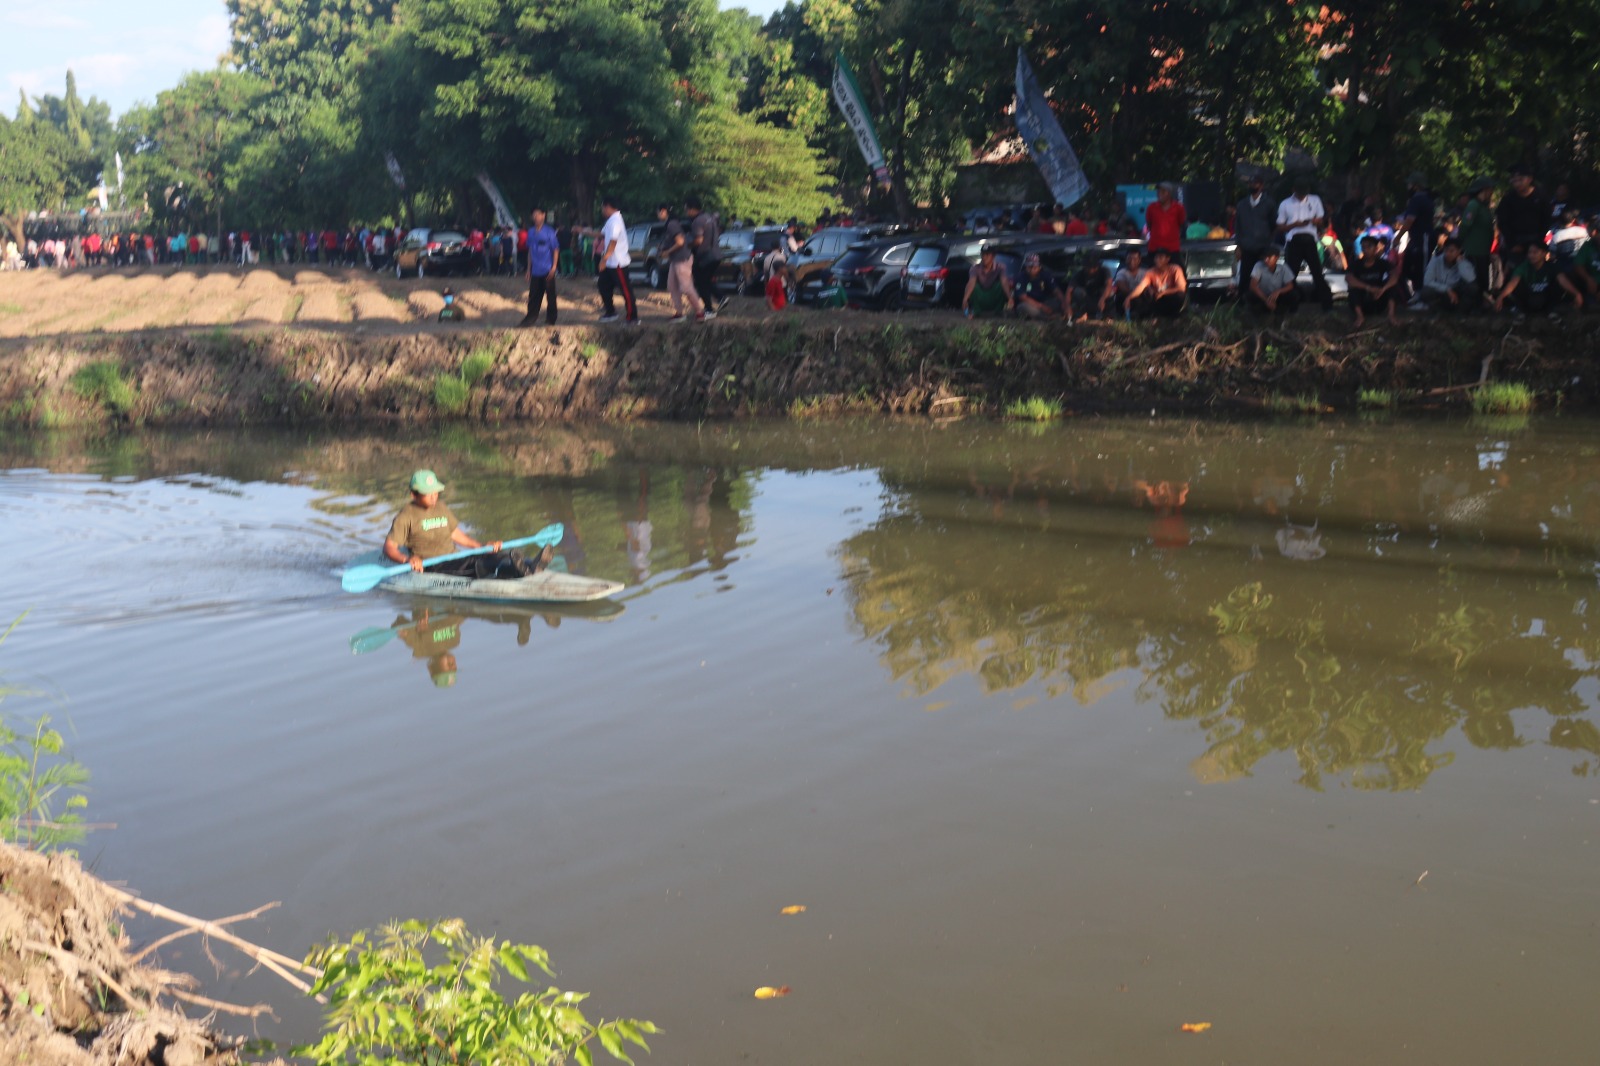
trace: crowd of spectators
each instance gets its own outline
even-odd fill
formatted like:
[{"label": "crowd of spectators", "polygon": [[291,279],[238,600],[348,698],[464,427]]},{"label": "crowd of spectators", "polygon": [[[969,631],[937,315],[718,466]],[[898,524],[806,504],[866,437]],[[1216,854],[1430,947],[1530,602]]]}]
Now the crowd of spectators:
[{"label": "crowd of spectators", "polygon": [[[1325,272],[1343,273],[1351,314],[1358,325],[1374,314],[1395,320],[1401,308],[1457,313],[1506,310],[1518,314],[1553,314],[1600,305],[1600,215],[1581,212],[1561,184],[1549,196],[1519,167],[1498,199],[1494,180],[1478,178],[1442,209],[1424,174],[1410,174],[1404,206],[1391,213],[1379,195],[1356,193],[1331,212],[1302,177],[1282,199],[1269,195],[1260,176],[1216,219],[1192,219],[1173,185],[1162,183],[1140,226],[1119,195],[1099,210],[1048,204],[970,217],[959,224],[926,214],[913,227],[931,234],[961,230],[980,236],[1028,235],[1141,239],[1114,273],[1088,261],[1072,278],[1054,278],[1031,260],[1022,276],[1005,279],[1003,306],[1033,317],[1175,317],[1187,309],[1186,251],[1198,240],[1231,240],[1238,256],[1231,295],[1263,314],[1291,314],[1303,300],[1299,276],[1309,273],[1311,297],[1328,309],[1334,301]],[[345,229],[205,232],[85,232],[5,243],[0,264],[6,269],[118,268],[165,265],[288,265],[388,269],[407,229],[361,226]],[[484,273],[514,276],[527,272],[527,229],[505,226],[459,230]],[[556,227],[561,275],[596,274],[595,230],[574,224]],[[869,223],[871,217],[823,214],[815,228]]]}]

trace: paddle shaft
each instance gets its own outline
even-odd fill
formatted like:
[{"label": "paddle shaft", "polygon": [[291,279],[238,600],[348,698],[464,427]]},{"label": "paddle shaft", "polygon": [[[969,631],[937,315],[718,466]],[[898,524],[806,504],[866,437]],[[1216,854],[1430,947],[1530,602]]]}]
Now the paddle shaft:
[{"label": "paddle shaft", "polygon": [[[352,567],[344,572],[341,583],[346,592],[365,592],[375,587],[387,578],[411,570],[408,562],[396,565],[366,564]],[[560,523],[553,523],[531,536],[503,542],[499,550],[506,550],[531,544],[547,545],[559,542],[564,537],[564,526]],[[486,546],[438,556],[425,560],[425,565],[431,566],[440,563],[469,557],[491,551],[491,547]]]}]

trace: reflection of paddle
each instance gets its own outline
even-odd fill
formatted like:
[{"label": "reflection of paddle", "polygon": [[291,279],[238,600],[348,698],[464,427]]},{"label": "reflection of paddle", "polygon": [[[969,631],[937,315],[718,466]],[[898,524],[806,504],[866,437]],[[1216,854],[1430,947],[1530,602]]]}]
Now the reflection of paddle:
[{"label": "reflection of paddle", "polygon": [[[365,592],[375,587],[386,578],[410,571],[409,562],[395,565],[373,564],[363,564],[351,567],[343,573],[341,584],[345,592]],[[501,543],[501,551],[530,544],[549,545],[559,542],[564,537],[564,526],[560,523],[553,523],[531,536]],[[429,565],[468,557],[490,551],[488,546],[451,553],[426,560]]]},{"label": "reflection of paddle", "polygon": [[[405,625],[388,628],[369,627],[352,636],[349,641],[352,654],[364,654],[381,648],[394,638]],[[413,624],[407,621],[406,625]]]}]

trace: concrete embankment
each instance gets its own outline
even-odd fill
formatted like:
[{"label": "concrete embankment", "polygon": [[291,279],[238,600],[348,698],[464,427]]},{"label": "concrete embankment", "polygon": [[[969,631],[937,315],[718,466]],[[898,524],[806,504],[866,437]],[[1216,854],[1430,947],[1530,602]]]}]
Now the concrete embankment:
[{"label": "concrete embankment", "polygon": [[1448,321],[1412,316],[1403,325],[1349,332],[1342,317],[1314,315],[1277,327],[1230,315],[1198,316],[1173,325],[1076,327],[918,320],[911,316],[801,314],[690,327],[662,325],[372,333],[223,327],[21,337],[0,341],[0,421],[12,425],[126,424],[173,425],[420,423],[457,419],[486,422],[718,418],[855,411],[939,416],[1001,412],[1007,403],[1034,397],[1057,401],[1067,411],[1163,408],[1169,410],[1354,408],[1365,390],[1368,402],[1386,395],[1401,407],[1465,405],[1479,380],[1524,383],[1543,407],[1600,408],[1600,317],[1520,323],[1488,318]]}]

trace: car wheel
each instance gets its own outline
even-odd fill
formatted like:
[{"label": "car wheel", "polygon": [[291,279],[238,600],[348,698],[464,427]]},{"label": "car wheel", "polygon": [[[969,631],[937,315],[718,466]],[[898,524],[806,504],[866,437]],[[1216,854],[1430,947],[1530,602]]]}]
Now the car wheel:
[{"label": "car wheel", "polygon": [[403,279],[404,273],[398,257],[394,263],[394,273],[397,279]]},{"label": "car wheel", "polygon": [[416,266],[416,275],[420,280],[426,276],[425,267],[425,261],[419,257]]},{"label": "car wheel", "polygon": [[903,293],[900,284],[892,284],[884,294],[883,305],[885,310],[893,312],[899,312],[904,310]]},{"label": "car wheel", "polygon": [[660,290],[666,287],[666,278],[659,262],[651,261],[647,266],[646,279],[649,287],[656,290]]}]

